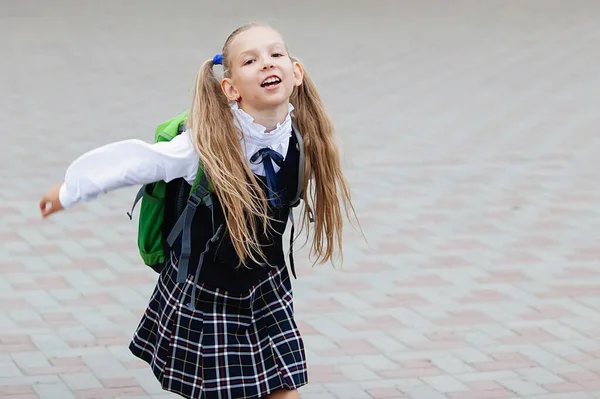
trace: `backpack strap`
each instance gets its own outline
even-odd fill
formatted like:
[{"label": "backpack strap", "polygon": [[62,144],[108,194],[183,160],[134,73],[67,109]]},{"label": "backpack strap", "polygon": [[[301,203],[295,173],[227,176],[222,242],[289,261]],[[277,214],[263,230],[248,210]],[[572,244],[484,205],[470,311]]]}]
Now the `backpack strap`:
[{"label": "backpack strap", "polygon": [[294,123],[292,126],[292,131],[296,139],[297,143],[297,148],[299,152],[298,176],[297,183],[297,189],[294,197],[290,203],[290,207],[296,207],[299,203],[302,197],[303,192],[304,174],[305,157],[304,148],[304,142],[299,130]]},{"label": "backpack strap", "polygon": [[289,211],[289,219],[291,223],[290,239],[289,246],[289,262],[291,271],[294,278],[297,279],[295,269],[293,253],[294,233],[295,232],[294,219],[292,208],[290,208]]},{"label": "backpack strap", "polygon": [[[297,181],[297,187],[295,196],[290,202],[289,206],[292,208],[298,206],[303,197],[304,187],[304,172],[305,162],[304,141],[302,136],[299,130],[294,123],[292,126],[292,131],[296,139],[297,143],[297,148],[299,152],[298,176]],[[311,223],[314,222],[314,218],[312,210],[308,204],[305,205],[309,207],[309,220]],[[293,217],[291,220],[293,225]]]},{"label": "backpack strap", "polygon": [[[295,197],[290,201],[288,218],[290,219],[291,227],[289,249],[289,261],[290,267],[293,277],[297,279],[295,268],[293,253],[293,248],[295,228],[295,224],[293,212],[293,208],[298,206],[303,197],[304,189],[304,172],[305,162],[304,141],[299,129],[297,127],[293,121],[292,126],[292,130],[297,142],[297,148],[299,152],[299,159],[298,170],[297,187]],[[309,204],[304,205],[308,207],[309,217],[309,221],[310,223],[314,222],[314,216]]]},{"label": "backpack strap", "polygon": [[130,212],[127,212],[127,216],[128,216],[131,221],[132,219],[133,213],[136,206],[138,202],[142,199],[144,192],[146,188],[146,185],[143,185],[139,190],[136,195]]},{"label": "backpack strap", "polygon": [[[167,243],[171,248],[176,240],[181,234],[181,253],[178,265],[177,283],[182,283],[186,281],[188,273],[190,256],[192,251],[191,244],[191,234],[193,218],[199,205],[203,204],[209,208],[214,217],[214,208],[208,180],[205,173],[203,173],[200,167],[194,184],[195,188],[191,192],[186,205],[182,213],[173,227],[167,239]],[[208,243],[206,248],[200,258],[198,269],[200,268],[204,255],[209,249],[209,244],[217,240],[223,229],[222,224]]]},{"label": "backpack strap", "polygon": [[[195,275],[189,304],[184,305],[190,310],[195,311],[197,286],[199,281],[200,273],[204,260],[205,255],[210,249],[212,244],[216,242],[219,238],[221,234],[224,229],[224,224],[221,224],[211,239],[206,242],[204,251],[200,255]],[[181,279],[179,274],[182,270],[180,265],[180,269],[178,271],[178,279]],[[187,268],[186,270],[186,275],[183,276],[184,282],[187,275]],[[211,204],[211,215],[213,211],[212,204]]]}]

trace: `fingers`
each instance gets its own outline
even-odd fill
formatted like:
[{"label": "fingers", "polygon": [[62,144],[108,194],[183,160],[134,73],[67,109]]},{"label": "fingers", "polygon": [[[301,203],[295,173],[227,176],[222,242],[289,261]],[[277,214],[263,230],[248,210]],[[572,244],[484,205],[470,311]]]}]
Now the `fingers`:
[{"label": "fingers", "polygon": [[40,203],[40,207],[41,215],[44,218],[54,212],[52,203],[46,199],[42,199],[44,200]]},{"label": "fingers", "polygon": [[60,210],[60,209],[56,207],[52,204],[50,203],[46,208],[42,210],[42,217],[45,218],[50,215]]},{"label": "fingers", "polygon": [[43,195],[40,201],[39,205],[42,218],[44,218],[50,215],[63,209],[62,205],[59,197],[60,185],[54,185]]},{"label": "fingers", "polygon": [[46,207],[48,200],[46,196],[43,196],[41,200],[40,199],[39,207],[40,205],[40,210],[42,213],[43,214],[46,208]]},{"label": "fingers", "polygon": [[44,219],[45,218],[51,214],[56,212],[62,209],[63,208],[59,206],[51,200],[45,196],[44,196],[40,202],[40,209],[41,215]]},{"label": "fingers", "polygon": [[48,215],[52,213],[52,207],[53,209],[52,203],[49,198],[48,199],[46,195],[41,199],[40,204],[40,208],[41,216],[44,218],[48,216]]}]

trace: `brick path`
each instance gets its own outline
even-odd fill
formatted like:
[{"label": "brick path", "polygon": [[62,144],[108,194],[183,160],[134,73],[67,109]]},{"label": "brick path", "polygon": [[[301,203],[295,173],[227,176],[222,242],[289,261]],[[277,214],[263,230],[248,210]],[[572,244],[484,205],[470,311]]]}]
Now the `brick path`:
[{"label": "brick path", "polygon": [[600,216],[600,139],[599,128],[600,2],[543,0],[327,2],[292,2],[275,11],[276,1],[226,2],[220,7],[181,0],[176,7],[157,0],[86,2],[67,0],[58,2],[3,0],[0,6],[0,115],[3,149],[0,159],[0,327],[0,397],[10,399],[175,398],[161,390],[147,368],[125,349],[157,278],[141,266],[135,248],[135,224],[124,217],[135,189],[125,189],[42,223],[36,203],[49,184],[59,181],[68,162],[87,149],[114,140],[135,137],[151,140],[154,125],[188,105],[190,86],[197,67],[219,49],[226,34],[237,24],[251,18],[272,21],[284,30],[290,46],[314,73],[344,140],[349,176],[369,245],[349,230],[343,270],[314,267],[299,254],[300,279],[295,283],[297,316],[306,340],[312,383],[301,392],[304,399],[359,398],[477,399],[482,398],[600,398]]}]

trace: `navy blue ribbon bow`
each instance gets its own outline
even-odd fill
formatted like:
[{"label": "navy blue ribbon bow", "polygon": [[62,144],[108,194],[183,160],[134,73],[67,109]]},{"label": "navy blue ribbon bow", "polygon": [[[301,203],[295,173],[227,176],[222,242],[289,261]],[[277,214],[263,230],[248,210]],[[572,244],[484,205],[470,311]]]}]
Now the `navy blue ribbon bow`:
[{"label": "navy blue ribbon bow", "polygon": [[274,163],[280,167],[283,165],[284,157],[279,153],[269,148],[262,148],[251,157],[250,161],[255,164],[262,162],[265,170],[265,175],[270,195],[269,200],[273,206],[279,206],[281,202],[278,197],[276,186],[276,173],[273,164]]}]

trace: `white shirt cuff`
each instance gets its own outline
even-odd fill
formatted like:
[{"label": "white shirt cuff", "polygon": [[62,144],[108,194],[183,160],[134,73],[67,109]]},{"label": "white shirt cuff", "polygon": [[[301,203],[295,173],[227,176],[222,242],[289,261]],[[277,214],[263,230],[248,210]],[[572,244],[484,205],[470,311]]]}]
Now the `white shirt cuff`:
[{"label": "white shirt cuff", "polygon": [[60,188],[59,193],[59,201],[64,209],[68,209],[74,205],[74,201],[68,197],[68,194],[65,183],[63,183]]}]

